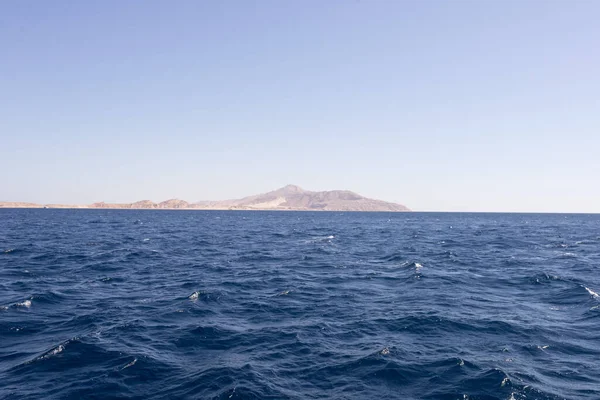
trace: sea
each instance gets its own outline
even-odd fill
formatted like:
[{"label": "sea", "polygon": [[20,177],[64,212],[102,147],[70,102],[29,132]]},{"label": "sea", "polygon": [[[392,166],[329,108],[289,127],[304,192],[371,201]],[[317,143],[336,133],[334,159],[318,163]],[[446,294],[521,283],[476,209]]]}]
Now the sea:
[{"label": "sea", "polygon": [[4,209],[0,211],[0,399],[471,399],[600,399],[600,215],[552,214],[407,213],[121,210]]}]

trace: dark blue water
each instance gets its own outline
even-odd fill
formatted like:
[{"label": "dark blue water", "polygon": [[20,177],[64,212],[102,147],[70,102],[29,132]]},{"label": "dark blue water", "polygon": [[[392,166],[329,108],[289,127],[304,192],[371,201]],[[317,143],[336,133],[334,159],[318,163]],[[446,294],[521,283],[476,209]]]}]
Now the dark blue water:
[{"label": "dark blue water", "polygon": [[0,399],[71,398],[309,399],[314,398],[359,399],[600,399],[600,285],[600,215],[433,214],[72,210],[0,210]]}]

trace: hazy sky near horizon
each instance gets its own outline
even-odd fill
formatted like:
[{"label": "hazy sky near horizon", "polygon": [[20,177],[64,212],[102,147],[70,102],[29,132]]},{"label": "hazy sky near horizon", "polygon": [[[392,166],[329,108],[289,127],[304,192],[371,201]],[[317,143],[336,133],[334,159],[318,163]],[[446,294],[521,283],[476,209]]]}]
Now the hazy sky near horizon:
[{"label": "hazy sky near horizon", "polygon": [[348,189],[370,197],[399,202],[415,210],[600,212],[600,1],[339,1],[60,1],[47,2],[26,0],[0,3],[0,177],[0,200],[51,203],[127,202],[144,199],[159,201],[175,197],[190,201],[235,198],[266,191],[291,183],[313,190]]}]

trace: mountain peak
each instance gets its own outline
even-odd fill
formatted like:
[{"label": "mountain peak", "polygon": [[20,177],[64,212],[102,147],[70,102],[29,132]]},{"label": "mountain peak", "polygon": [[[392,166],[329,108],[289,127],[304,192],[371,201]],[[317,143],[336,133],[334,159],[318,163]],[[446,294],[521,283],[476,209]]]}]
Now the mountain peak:
[{"label": "mountain peak", "polygon": [[278,192],[293,193],[300,193],[305,191],[300,187],[296,185],[290,184],[287,185],[277,190]]}]

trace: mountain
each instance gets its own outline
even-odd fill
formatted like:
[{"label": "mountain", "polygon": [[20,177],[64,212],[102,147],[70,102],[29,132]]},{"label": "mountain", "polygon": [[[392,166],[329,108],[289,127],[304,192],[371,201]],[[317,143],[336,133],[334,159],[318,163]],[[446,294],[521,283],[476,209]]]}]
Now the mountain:
[{"label": "mountain", "polygon": [[191,205],[187,202],[182,200],[176,199],[171,199],[162,202],[158,204],[158,208],[177,209],[182,209],[189,208],[190,206]]},{"label": "mountain", "polygon": [[89,208],[112,209],[181,209],[246,210],[286,210],[309,211],[386,211],[401,212],[410,210],[403,205],[367,198],[348,190],[316,191],[308,191],[294,185],[288,185],[279,189],[265,193],[234,200],[214,201],[204,201],[192,203],[177,199],[172,199],[157,203],[148,200],[144,200],[132,203],[108,203],[102,202],[94,203],[88,206],[73,206],[56,204],[48,205],[42,205],[30,203],[0,203],[0,208],[14,208],[18,207],[33,208],[45,207],[50,208]]},{"label": "mountain", "polygon": [[195,205],[214,207],[219,205],[230,209],[287,210],[351,211],[411,211],[406,207],[399,204],[381,201],[367,198],[350,191],[342,190],[325,191],[319,192],[305,190],[295,185],[288,185],[282,188],[266,193],[247,197],[237,200],[232,200],[221,202],[200,202]]}]

